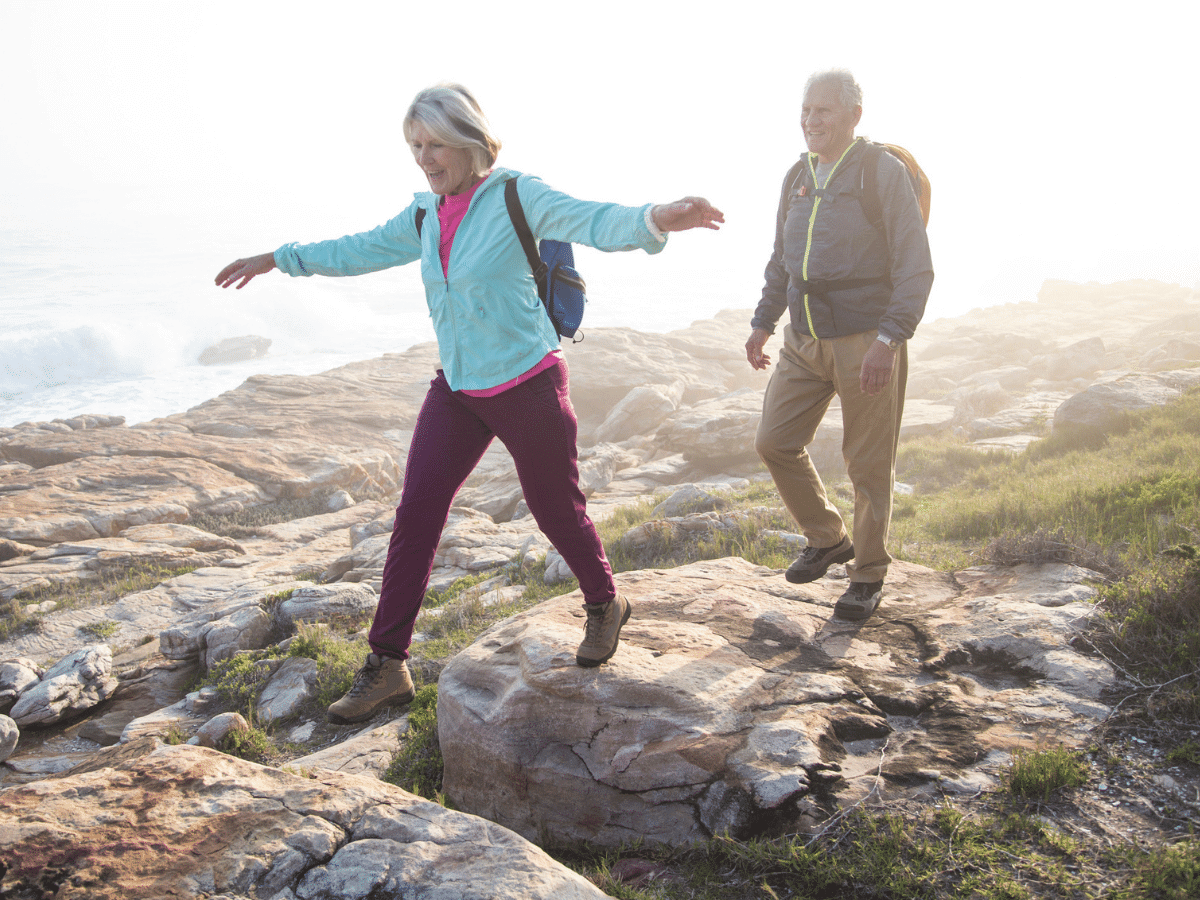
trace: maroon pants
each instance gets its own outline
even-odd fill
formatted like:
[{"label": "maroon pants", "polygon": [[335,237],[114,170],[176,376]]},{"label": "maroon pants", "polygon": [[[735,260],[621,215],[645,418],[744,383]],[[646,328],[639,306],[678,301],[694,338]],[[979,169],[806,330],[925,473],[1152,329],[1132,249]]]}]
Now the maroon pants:
[{"label": "maroon pants", "polygon": [[427,588],[437,548],[454,497],[495,436],[501,440],[513,458],[527,504],[538,525],[577,576],[586,603],[610,602],[616,593],[610,567],[578,483],[577,444],[578,423],[569,398],[566,366],[561,362],[523,383],[492,397],[475,397],[452,391],[440,369],[425,398],[412,439],[401,496],[384,569],[380,598],[369,637],[370,647],[377,654],[406,660],[416,619]]}]

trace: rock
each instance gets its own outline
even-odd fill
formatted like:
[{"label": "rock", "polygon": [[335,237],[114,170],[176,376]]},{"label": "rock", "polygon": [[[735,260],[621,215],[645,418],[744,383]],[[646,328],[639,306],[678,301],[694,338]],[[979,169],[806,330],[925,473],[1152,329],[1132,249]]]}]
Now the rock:
[{"label": "rock", "polygon": [[324,769],[351,774],[371,775],[378,778],[387,770],[398,749],[402,736],[408,732],[408,716],[404,715],[384,725],[367,729],[340,743],[294,760],[290,764],[293,769],[304,772],[316,769]]},{"label": "rock", "polygon": [[174,731],[191,736],[219,712],[220,697],[217,689],[209,687],[189,694],[175,704],[130,721],[123,730],[119,740],[122,745],[148,737],[161,738]]},{"label": "rock", "polygon": [[[0,564],[0,598],[9,598],[37,589],[89,580],[137,567],[167,569],[216,565],[245,551],[235,547],[223,547],[203,553],[182,542],[164,543],[129,540],[123,536],[75,541],[64,541],[49,547],[35,549],[33,553]],[[219,542],[232,544],[210,535],[212,541],[197,538],[195,542],[212,546]],[[152,529],[187,526],[137,526]]]},{"label": "rock", "polygon": [[1103,339],[1099,337],[1089,337],[1060,350],[1055,351],[1044,361],[1046,376],[1052,380],[1064,381],[1092,375],[1101,369],[1105,354],[1105,347]]},{"label": "rock", "polygon": [[228,364],[256,359],[265,356],[272,342],[269,338],[253,335],[227,338],[206,348],[199,354],[198,361],[203,365]]},{"label": "rock", "polygon": [[16,722],[6,715],[0,715],[0,762],[4,762],[11,756],[17,745],[20,736],[20,732]]},{"label": "rock", "polygon": [[215,663],[229,658],[244,650],[259,649],[267,645],[272,625],[270,614],[257,605],[248,605],[199,629],[198,648],[205,669],[210,670]]},{"label": "rock", "polygon": [[229,538],[214,535],[189,525],[174,523],[160,523],[156,524],[133,526],[122,531],[119,536],[132,542],[163,545],[175,547],[184,547],[207,553],[217,551],[227,550],[237,554],[244,554],[245,550],[239,543]]},{"label": "rock", "polygon": [[[126,726],[135,719],[150,715],[181,700],[200,672],[199,665],[170,661],[156,653],[144,666],[137,668],[128,676],[122,675],[117,689],[105,705],[102,713],[93,714],[78,728],[79,737],[103,746],[117,744]],[[114,669],[119,669],[123,659],[135,652],[131,651],[114,658]]]},{"label": "rock", "polygon": [[720,496],[711,492],[696,484],[682,486],[672,493],[668,498],[653,509],[651,515],[657,518],[664,518],[681,516],[687,513],[704,512],[720,508],[724,502]]},{"label": "rock", "polygon": [[19,695],[37,683],[44,674],[44,670],[33,661],[25,658],[16,658],[0,662],[0,709],[7,710]]},{"label": "rock", "polygon": [[115,692],[119,681],[111,675],[112,663],[112,651],[106,644],[94,644],[73,652],[48,669],[37,683],[21,692],[10,712],[11,717],[22,727],[33,725],[50,725],[94,707]]},{"label": "rock", "polygon": [[255,711],[260,721],[267,723],[296,715],[308,699],[314,694],[318,672],[316,660],[302,657],[293,657],[288,659],[277,669],[261,692]]},{"label": "rock", "polygon": [[5,478],[0,498],[0,533],[12,540],[35,544],[77,541],[113,536],[134,525],[185,521],[194,514],[216,515],[269,501],[270,497],[258,487],[209,462],[197,459],[169,459],[153,457],[110,458],[83,458]]},{"label": "rock", "polygon": [[579,593],[549,600],[496,626],[446,665],[439,682],[439,739],[445,762],[445,792],[456,806],[528,835],[551,833],[560,841],[586,840],[612,848],[636,839],[679,847],[725,831],[743,837],[795,816],[799,803],[812,794],[843,805],[866,796],[881,773],[891,797],[939,778],[962,779],[999,774],[993,749],[1011,749],[1052,728],[1056,740],[1078,740],[1109,711],[1096,697],[1115,677],[1106,663],[1074,653],[1070,641],[1092,610],[1087,602],[1047,608],[1027,596],[1065,590],[1086,580],[1086,573],[1065,566],[975,571],[964,579],[903,563],[892,564],[885,603],[867,623],[845,623],[830,614],[844,583],[832,578],[792,587],[776,573],[734,558],[618,575],[618,585],[634,606],[617,654],[603,667],[585,670],[573,662],[582,613]]},{"label": "rock", "polygon": [[759,508],[733,510],[725,513],[717,512],[703,512],[650,520],[627,530],[618,541],[618,545],[622,550],[633,553],[647,551],[657,546],[690,539],[694,540],[738,530],[748,521],[762,514],[779,513],[784,511]]},{"label": "rock", "polygon": [[762,410],[762,392],[748,388],[680,409],[667,418],[659,430],[659,438],[666,449],[681,453],[691,463],[703,462],[706,467],[716,470],[738,463],[759,463],[754,446],[756,433]]},{"label": "rock", "polygon": [[546,567],[543,576],[543,584],[550,585],[565,583],[575,577],[565,559],[555,550],[551,549],[545,556]]},{"label": "rock", "polygon": [[23,544],[7,539],[0,539],[0,563],[9,560],[28,555],[34,552],[37,548],[31,545]]},{"label": "rock", "polygon": [[330,497],[327,504],[327,509],[332,512],[336,512],[354,505],[355,501],[348,491],[335,491]]},{"label": "rock", "polygon": [[199,746],[163,746],[147,739],[133,746],[109,749],[90,765],[53,780],[0,791],[0,853],[8,866],[0,881],[0,893],[18,896],[52,871],[73,895],[94,900],[137,900],[205,896],[357,900],[405,896],[475,900],[517,896],[525,900],[601,900],[606,896],[582,877],[555,862],[541,850],[502,827],[415,797],[375,778],[318,770],[305,777],[249,763]]},{"label": "rock", "polygon": [[619,401],[596,431],[595,436],[599,442],[612,442],[624,440],[633,436],[653,434],[666,417],[676,410],[681,402],[685,386],[684,382],[678,380],[668,385],[648,385],[635,387]]},{"label": "rock", "polygon": [[1122,425],[1130,413],[1162,405],[1178,397],[1182,390],[1200,383],[1200,369],[1150,375],[1127,374],[1100,381],[1065,401],[1054,414],[1053,425],[1056,432],[1062,430],[1090,434],[1104,434]]},{"label": "rock", "polygon": [[1011,405],[1012,399],[1007,391],[996,381],[961,389],[951,393],[949,397],[955,404],[955,417],[960,423],[991,415],[1007,408]]},{"label": "rock", "polygon": [[290,628],[301,622],[324,622],[339,618],[350,618],[367,614],[373,614],[378,602],[376,591],[365,585],[351,584],[308,585],[294,589],[290,595],[279,603],[275,614],[281,623]]},{"label": "rock", "polygon": [[211,748],[218,748],[228,735],[234,732],[247,733],[250,729],[250,725],[243,716],[235,712],[227,712],[215,716],[198,729],[196,733],[189,739],[188,744],[196,745]]}]

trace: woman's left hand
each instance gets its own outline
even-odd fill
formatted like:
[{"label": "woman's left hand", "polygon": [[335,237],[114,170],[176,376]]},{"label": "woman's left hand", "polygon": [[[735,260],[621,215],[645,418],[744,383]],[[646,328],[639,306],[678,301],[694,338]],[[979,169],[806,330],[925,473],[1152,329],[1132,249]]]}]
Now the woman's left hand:
[{"label": "woman's left hand", "polygon": [[724,221],[724,214],[702,197],[686,197],[672,203],[655,205],[650,211],[655,223],[662,232],[682,231],[700,227],[717,230]]}]

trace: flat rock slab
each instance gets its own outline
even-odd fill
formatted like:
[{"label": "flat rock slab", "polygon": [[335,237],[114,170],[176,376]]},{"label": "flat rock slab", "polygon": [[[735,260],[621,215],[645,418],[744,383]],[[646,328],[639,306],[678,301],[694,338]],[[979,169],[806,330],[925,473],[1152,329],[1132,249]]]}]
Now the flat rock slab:
[{"label": "flat rock slab", "polygon": [[165,746],[148,739],[110,750],[70,774],[0,791],[0,856],[7,870],[0,877],[0,896],[52,896],[65,900],[158,900],[169,897],[229,896],[310,900],[419,897],[431,900],[470,900],[503,897],[555,900],[599,900],[607,895],[512,832],[466,814],[449,810],[373,778],[317,770],[306,777],[267,768],[196,746]]},{"label": "flat rock slab", "polygon": [[445,792],[457,807],[505,825],[528,837],[550,834],[563,841],[583,839],[610,846],[638,839],[681,846],[725,831],[744,837],[792,819],[810,803],[845,803],[873,791],[911,793],[991,783],[1015,746],[1077,741],[1108,711],[1099,694],[1114,678],[1106,663],[1075,654],[1068,641],[1090,613],[1086,570],[1063,566],[971,570],[964,580],[907,563],[893,564],[882,609],[864,624],[834,619],[831,609],[847,582],[833,578],[795,587],[777,573],[737,558],[619,575],[619,587],[635,607],[615,658],[597,669],[579,668],[573,656],[584,625],[579,593],[553,599],[497,625],[447,665],[439,682],[439,735],[445,763]]}]

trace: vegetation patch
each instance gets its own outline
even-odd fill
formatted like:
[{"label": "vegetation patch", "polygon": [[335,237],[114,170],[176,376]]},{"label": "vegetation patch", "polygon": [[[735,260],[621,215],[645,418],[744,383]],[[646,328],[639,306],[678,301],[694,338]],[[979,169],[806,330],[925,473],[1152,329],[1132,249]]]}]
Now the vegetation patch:
[{"label": "vegetation patch", "polygon": [[195,565],[173,568],[151,565],[137,565],[121,570],[111,571],[92,579],[67,582],[35,590],[0,604],[0,641],[39,630],[41,614],[28,612],[25,606],[51,601],[55,603],[55,611],[90,608],[111,603],[127,595],[152,588],[166,581],[195,570]]},{"label": "vegetation patch", "polygon": [[222,752],[253,762],[267,763],[279,758],[279,749],[268,733],[252,725],[248,730],[232,729],[222,739],[218,747]]},{"label": "vegetation patch", "polygon": [[1016,752],[1009,770],[1007,781],[1009,790],[1017,796],[1038,800],[1048,800],[1052,793],[1061,789],[1081,786],[1088,781],[1088,766],[1080,753],[1061,746],[1056,748]]},{"label": "vegetation patch", "polygon": [[394,756],[382,779],[435,802],[441,802],[443,763],[437,732],[437,684],[428,684],[419,689],[409,708],[408,729],[403,737],[400,749]]},{"label": "vegetation patch", "polygon": [[[328,503],[332,494],[328,491],[320,491],[303,498],[284,499],[218,516],[208,515],[194,515],[188,523],[211,534],[235,538],[256,536],[258,528],[323,514],[329,512]],[[374,498],[359,496],[359,500]]]},{"label": "vegetation patch", "polygon": [[99,640],[105,640],[118,632],[120,628],[119,623],[107,620],[103,620],[79,626],[77,630],[90,639]]}]

